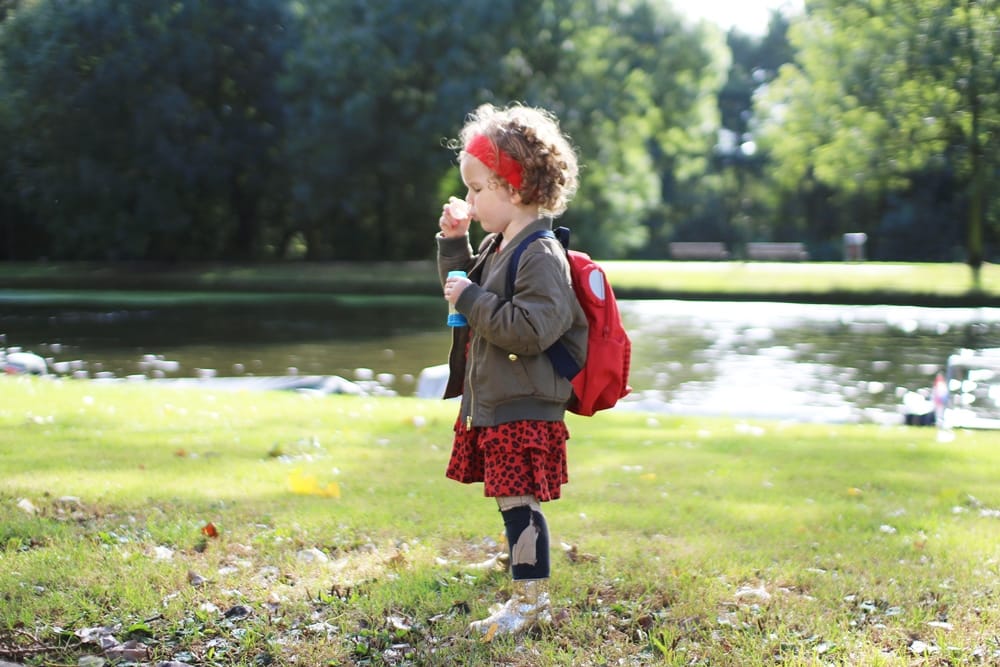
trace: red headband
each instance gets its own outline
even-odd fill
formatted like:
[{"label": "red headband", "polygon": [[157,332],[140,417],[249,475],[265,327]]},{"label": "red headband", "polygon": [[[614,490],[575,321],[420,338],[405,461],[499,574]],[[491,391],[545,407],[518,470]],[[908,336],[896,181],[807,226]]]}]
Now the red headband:
[{"label": "red headband", "polygon": [[470,139],[464,150],[469,154],[476,158],[492,171],[506,181],[516,190],[520,190],[522,183],[523,167],[514,157],[494,144],[487,136],[478,133]]}]

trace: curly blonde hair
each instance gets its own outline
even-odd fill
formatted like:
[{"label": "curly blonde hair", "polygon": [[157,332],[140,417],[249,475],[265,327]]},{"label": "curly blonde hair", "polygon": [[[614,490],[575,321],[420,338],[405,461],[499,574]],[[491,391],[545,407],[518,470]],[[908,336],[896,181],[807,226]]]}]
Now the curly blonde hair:
[{"label": "curly blonde hair", "polygon": [[562,133],[557,118],[548,110],[515,104],[504,108],[497,108],[490,104],[483,104],[470,114],[460,132],[459,141],[448,144],[454,149],[461,151],[474,136],[482,134],[489,138],[497,148],[513,157],[523,168],[522,186],[517,190],[524,204],[537,205],[543,215],[555,217],[564,212],[578,187],[578,159],[568,137]]}]

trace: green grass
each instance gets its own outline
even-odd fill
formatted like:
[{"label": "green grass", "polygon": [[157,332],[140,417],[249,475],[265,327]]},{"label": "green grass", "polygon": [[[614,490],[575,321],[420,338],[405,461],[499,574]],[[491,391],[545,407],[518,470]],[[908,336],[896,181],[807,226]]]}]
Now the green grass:
[{"label": "green grass", "polygon": [[[4,376],[0,380],[0,658],[30,665],[76,665],[81,656],[102,654],[78,635],[88,628],[110,627],[119,643],[134,638],[148,651],[147,662],[172,659],[200,665],[830,665],[969,665],[994,663],[1000,655],[1000,517],[996,474],[1000,461],[1000,432],[957,432],[954,442],[938,442],[933,429],[860,425],[817,425],[620,413],[570,419],[570,482],[561,500],[545,505],[553,543],[554,626],[522,640],[477,641],[463,631],[506,590],[507,574],[469,568],[502,549],[500,516],[479,485],[462,486],[444,478],[455,404],[404,398],[311,397],[289,393],[218,393]],[[293,481],[307,477],[338,496],[294,492]],[[203,534],[209,523],[219,530],[216,538]],[[320,551],[328,563],[305,560]]]},{"label": "green grass", "polygon": [[[870,294],[900,296],[949,298],[969,295],[973,291],[972,274],[967,265],[956,263],[900,263],[878,262],[850,263],[836,262],[604,262],[609,276],[615,286],[634,291],[673,291],[692,294],[771,295],[791,294],[846,297]],[[1000,266],[985,263],[981,270],[979,291],[983,297],[997,298],[1000,294]]]},{"label": "green grass", "polygon": [[[6,300],[39,301],[92,299],[102,289],[101,302],[116,301],[208,300],[254,298],[269,292],[284,298],[289,294],[437,294],[439,290],[434,264],[426,261],[394,263],[266,263],[255,265],[209,264],[185,264],[171,267],[129,264],[45,263],[0,262],[0,298]],[[973,286],[971,270],[962,263],[726,262],[602,261],[618,295],[623,298],[757,298],[835,302],[993,305],[1000,302],[1000,265],[983,264],[978,290]]]}]

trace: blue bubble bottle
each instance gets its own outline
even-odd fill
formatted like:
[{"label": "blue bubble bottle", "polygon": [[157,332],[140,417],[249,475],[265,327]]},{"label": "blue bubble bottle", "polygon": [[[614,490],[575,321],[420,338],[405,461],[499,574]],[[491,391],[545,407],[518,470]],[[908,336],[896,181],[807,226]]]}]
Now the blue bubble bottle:
[{"label": "blue bubble bottle", "polygon": [[[455,327],[467,326],[467,321],[464,315],[458,312],[455,308],[454,304],[449,303],[449,307],[447,321],[448,326]],[[449,271],[448,277],[467,277],[466,271],[456,270],[454,271]]]}]

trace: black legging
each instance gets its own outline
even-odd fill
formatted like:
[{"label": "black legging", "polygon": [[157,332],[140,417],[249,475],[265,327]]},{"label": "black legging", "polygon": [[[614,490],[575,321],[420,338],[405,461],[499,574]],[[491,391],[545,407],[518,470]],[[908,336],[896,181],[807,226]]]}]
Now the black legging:
[{"label": "black legging", "polygon": [[534,507],[527,504],[500,511],[503,517],[509,550],[512,576],[514,580],[547,579],[550,575],[549,534],[545,518],[537,504],[533,503]]}]

